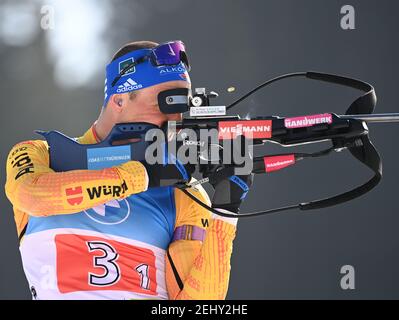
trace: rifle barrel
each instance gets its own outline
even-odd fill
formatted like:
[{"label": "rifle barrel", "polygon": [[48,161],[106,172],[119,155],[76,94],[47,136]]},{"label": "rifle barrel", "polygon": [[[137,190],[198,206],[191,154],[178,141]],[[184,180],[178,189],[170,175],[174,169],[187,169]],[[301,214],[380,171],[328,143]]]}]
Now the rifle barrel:
[{"label": "rifle barrel", "polygon": [[399,122],[399,113],[387,113],[383,114],[370,114],[342,115],[338,116],[342,119],[354,119],[363,121],[369,123],[384,123]]}]

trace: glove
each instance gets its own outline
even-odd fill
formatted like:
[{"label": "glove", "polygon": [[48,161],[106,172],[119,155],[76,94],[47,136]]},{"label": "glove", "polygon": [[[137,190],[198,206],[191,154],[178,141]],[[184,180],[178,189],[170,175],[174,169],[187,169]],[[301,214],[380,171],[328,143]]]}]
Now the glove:
[{"label": "glove", "polygon": [[234,175],[234,166],[229,166],[227,167],[223,166],[216,169],[209,177],[210,183],[214,188],[214,194],[212,200],[212,207],[214,208],[226,210],[235,213],[239,213],[239,208],[253,183],[253,173],[246,175]]},{"label": "glove", "polygon": [[190,181],[192,174],[195,170],[195,166],[190,164],[184,165],[176,159],[175,164],[165,164],[167,165],[159,164],[155,164],[151,165],[143,161],[141,162],[144,166],[147,172],[149,181],[148,188],[167,186],[179,184],[183,184]]}]

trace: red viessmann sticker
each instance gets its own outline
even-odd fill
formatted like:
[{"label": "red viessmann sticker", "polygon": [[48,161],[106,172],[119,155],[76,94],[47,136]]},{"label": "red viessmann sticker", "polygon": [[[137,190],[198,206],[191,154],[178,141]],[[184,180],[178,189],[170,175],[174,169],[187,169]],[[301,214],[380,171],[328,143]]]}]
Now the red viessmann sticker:
[{"label": "red viessmann sticker", "polygon": [[218,138],[221,140],[234,139],[238,136],[242,135],[250,139],[262,139],[271,138],[272,134],[272,120],[238,120],[236,121],[223,121],[219,122],[218,131]]},{"label": "red viessmann sticker", "polygon": [[277,171],[292,165],[295,164],[295,156],[293,155],[285,155],[281,156],[278,156],[264,157],[264,161],[265,169],[266,172],[270,172]]}]

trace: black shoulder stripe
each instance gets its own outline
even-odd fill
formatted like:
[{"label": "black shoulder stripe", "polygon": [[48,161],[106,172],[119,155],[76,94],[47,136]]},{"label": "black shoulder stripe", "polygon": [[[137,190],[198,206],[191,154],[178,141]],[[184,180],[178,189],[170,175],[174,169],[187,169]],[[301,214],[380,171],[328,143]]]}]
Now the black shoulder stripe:
[{"label": "black shoulder stripe", "polygon": [[19,243],[26,232],[28,224],[29,223],[27,223],[22,230],[19,236]]},{"label": "black shoulder stripe", "polygon": [[184,285],[180,277],[174,264],[168,249],[167,251],[167,255],[171,265],[175,278],[180,289],[181,290],[183,290],[184,286]]}]

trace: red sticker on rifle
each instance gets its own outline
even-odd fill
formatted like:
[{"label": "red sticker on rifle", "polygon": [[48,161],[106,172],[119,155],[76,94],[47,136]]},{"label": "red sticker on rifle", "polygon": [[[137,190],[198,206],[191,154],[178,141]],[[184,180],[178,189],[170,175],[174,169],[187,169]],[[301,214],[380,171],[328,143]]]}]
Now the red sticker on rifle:
[{"label": "red sticker on rifle", "polygon": [[249,139],[262,139],[271,138],[272,134],[272,120],[239,120],[237,121],[220,121],[218,128],[218,136],[220,140],[233,139],[241,135]]},{"label": "red sticker on rifle", "polygon": [[295,156],[293,155],[280,155],[282,156],[278,156],[264,157],[264,161],[265,169],[266,172],[270,172],[277,171],[292,165],[295,164]]}]

